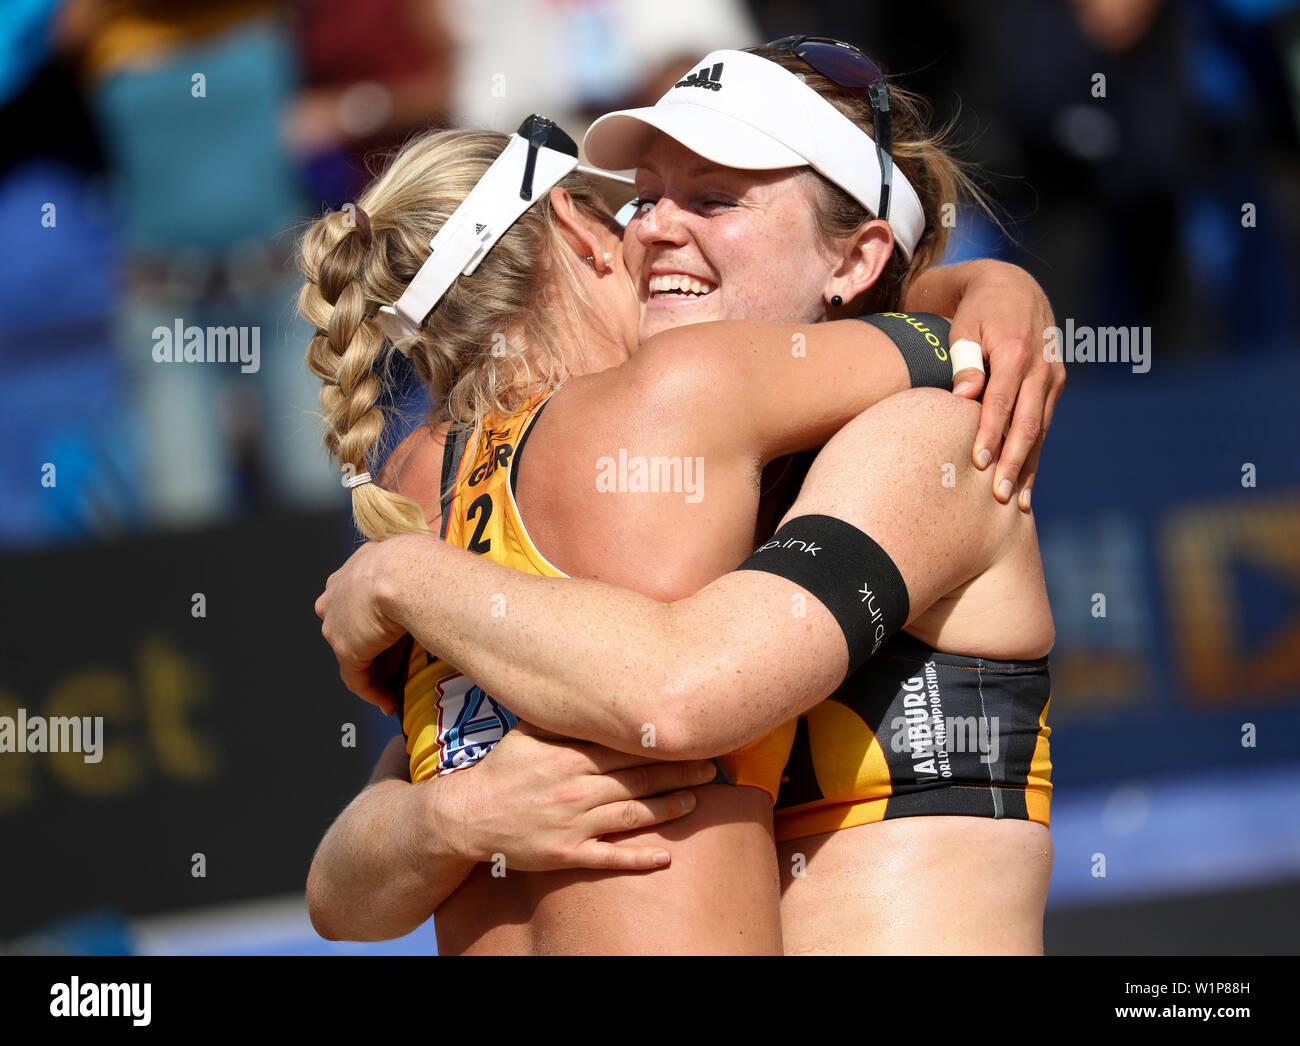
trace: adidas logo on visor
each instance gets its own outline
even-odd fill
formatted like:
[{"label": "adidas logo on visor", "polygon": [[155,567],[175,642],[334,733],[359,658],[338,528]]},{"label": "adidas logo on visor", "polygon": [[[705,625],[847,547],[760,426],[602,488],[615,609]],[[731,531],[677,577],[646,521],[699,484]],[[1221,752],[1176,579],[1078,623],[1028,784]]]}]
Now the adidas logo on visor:
[{"label": "adidas logo on visor", "polygon": [[[612,169],[637,167],[659,132],[711,163],[741,170],[775,170],[808,165],[845,191],[873,215],[884,212],[904,257],[910,260],[925,231],[925,213],[917,192],[870,134],[794,73],[754,53],[719,49],[693,64],[695,70],[666,92],[653,106],[608,113],[593,123],[585,138],[591,161]],[[728,90],[720,90],[724,63]],[[878,109],[886,103],[887,91],[876,100]]]},{"label": "adidas logo on visor", "polygon": [[699,87],[714,91],[720,90],[720,79],[724,63],[719,62],[712,66],[711,70],[707,67],[702,67],[701,69],[675,84],[675,88],[686,87]]}]

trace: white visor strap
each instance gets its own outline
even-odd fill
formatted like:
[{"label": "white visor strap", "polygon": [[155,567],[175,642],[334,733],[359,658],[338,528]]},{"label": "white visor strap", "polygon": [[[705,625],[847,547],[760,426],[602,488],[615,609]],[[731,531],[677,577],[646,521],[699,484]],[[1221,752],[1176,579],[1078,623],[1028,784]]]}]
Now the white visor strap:
[{"label": "white visor strap", "polygon": [[430,243],[431,253],[396,303],[380,308],[375,319],[382,331],[404,355],[419,338],[422,323],[459,275],[471,275],[491,248],[532,204],[579,165],[575,156],[542,146],[538,147],[531,199],[521,197],[521,185],[530,142],[513,133],[509,142],[462,203],[439,230]]}]

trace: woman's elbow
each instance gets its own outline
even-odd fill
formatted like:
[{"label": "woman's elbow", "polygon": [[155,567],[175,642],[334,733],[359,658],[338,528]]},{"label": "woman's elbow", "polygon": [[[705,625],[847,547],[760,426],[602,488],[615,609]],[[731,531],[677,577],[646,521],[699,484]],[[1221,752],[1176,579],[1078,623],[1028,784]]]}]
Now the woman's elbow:
[{"label": "woman's elbow", "polygon": [[331,918],[331,910],[325,899],[325,891],[320,881],[321,876],[314,861],[306,882],[306,898],[309,918],[312,926],[316,933],[325,940],[336,941],[345,939],[335,923]]},{"label": "woman's elbow", "polygon": [[733,695],[728,694],[726,684],[711,673],[707,679],[696,673],[687,672],[657,686],[648,696],[652,699],[643,707],[643,717],[638,725],[643,749],[659,758],[674,761],[712,758],[738,747],[737,739],[732,736],[734,717],[726,711],[733,706]]},{"label": "woman's elbow", "polygon": [[356,927],[349,927],[348,913],[336,890],[331,890],[327,866],[319,851],[314,857],[308,874],[305,891],[309,919],[314,930],[321,938],[331,941],[359,940],[367,939],[357,933]]}]

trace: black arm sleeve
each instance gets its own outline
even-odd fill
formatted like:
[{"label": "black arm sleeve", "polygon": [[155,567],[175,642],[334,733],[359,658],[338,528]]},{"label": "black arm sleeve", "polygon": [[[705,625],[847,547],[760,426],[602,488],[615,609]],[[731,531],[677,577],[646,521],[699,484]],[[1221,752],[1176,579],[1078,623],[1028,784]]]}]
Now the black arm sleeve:
[{"label": "black arm sleeve", "polygon": [[888,335],[898,348],[908,367],[912,387],[933,387],[951,391],[953,380],[952,367],[948,352],[950,328],[950,322],[937,314],[895,312],[863,316],[858,318],[876,327]]}]

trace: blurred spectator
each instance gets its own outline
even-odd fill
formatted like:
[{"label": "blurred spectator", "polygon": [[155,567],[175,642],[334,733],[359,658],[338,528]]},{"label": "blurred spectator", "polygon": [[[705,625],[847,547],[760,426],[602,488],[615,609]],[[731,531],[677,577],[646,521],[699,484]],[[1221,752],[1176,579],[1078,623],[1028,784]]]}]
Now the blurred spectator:
[{"label": "blurred spectator", "polygon": [[[733,0],[668,0],[650,4],[635,0],[612,0],[610,36],[621,43],[610,58],[630,72],[622,82],[597,83],[586,99],[589,116],[594,117],[612,109],[652,105],[677,81],[692,70],[693,63],[714,49],[739,49],[760,44],[766,39],[745,5]],[[602,50],[611,51],[608,43],[602,43]]]},{"label": "blurred spectator", "polygon": [[[295,315],[291,227],[307,207],[282,135],[284,115],[296,85],[296,61],[276,5],[265,1],[71,0],[64,13],[63,40],[80,58],[83,76],[109,157],[129,255],[119,346],[132,377],[138,418],[143,428],[142,475],[153,520],[170,526],[208,521],[238,509],[278,502],[311,503],[337,498],[338,484],[318,444],[318,387],[301,360],[310,333]],[[243,359],[215,363],[237,336]],[[206,362],[184,361],[201,354]]]},{"label": "blurred spectator", "polygon": [[0,461],[0,491],[6,510],[0,517],[0,543],[15,544],[113,533],[139,520],[139,493],[132,476],[125,403],[126,381],[114,352],[112,332],[117,290],[118,242],[100,184],[103,162],[96,136],[72,80],[51,46],[56,0],[15,0],[0,9],[0,180],[0,225],[7,233],[6,250],[0,254],[0,442],[7,449]]},{"label": "blurred spectator", "polygon": [[1113,53],[1123,53],[1135,46],[1146,36],[1164,4],[1165,0],[1071,0],[1079,26],[1086,36],[1101,50]]},{"label": "blurred spectator", "polygon": [[1008,239],[976,211],[960,216],[952,243],[958,256],[990,252],[1026,266],[1045,285],[1059,316],[1098,326],[1151,326],[1158,359],[1207,352],[1256,351],[1281,345],[1296,323],[1297,245],[1300,241],[1300,180],[1292,99],[1300,97],[1295,73],[1288,91],[1286,55],[1300,53],[1298,0],[1071,0],[1008,0],[994,10],[953,0],[806,9],[780,0],[760,0],[758,10],[767,35],[816,32],[858,42],[904,84],[932,99],[938,125],[956,121],[956,139],[987,176],[986,187],[1008,217]]},{"label": "blurred spectator", "polygon": [[448,18],[458,45],[452,112],[455,125],[511,131],[533,111],[551,117],[579,138],[588,119],[624,104],[650,104],[697,59],[715,48],[744,47],[761,42],[757,26],[742,0],[533,0],[448,0]]},{"label": "blurred spectator", "polygon": [[[298,282],[289,265],[295,224],[320,206],[354,199],[387,148],[429,125],[513,127],[531,110],[553,115],[578,136],[586,118],[613,107],[650,103],[703,53],[801,30],[855,40],[934,104],[939,125],[952,118],[1010,217],[1010,237],[972,212],[958,218],[956,255],[997,254],[1027,265],[1045,284],[1060,315],[1100,325],[1152,325],[1159,355],[1268,347],[1294,327],[1300,216],[1296,139],[1300,75],[1300,0],[1009,0],[994,13],[952,0],[846,6],[758,0],[759,27],[740,0],[501,0],[211,0],[7,0],[0,20],[0,212],[14,241],[0,268],[0,365],[4,366],[2,438],[15,449],[0,466],[9,506],[0,539],[112,531],[139,521],[143,499],[153,520],[180,525],[278,501],[338,503],[339,486],[317,443],[317,385],[301,362],[308,334],[292,306]],[[157,362],[160,342],[225,328],[258,334],[258,366]],[[95,119],[91,127],[59,53],[72,55]],[[106,166],[117,192],[109,208],[96,185]],[[58,466],[55,485],[41,486],[41,466]],[[118,358],[108,352],[108,328],[117,330]]]},{"label": "blurred spectator", "polygon": [[366,162],[366,155],[397,146],[411,133],[446,124],[451,95],[454,48],[445,17],[443,0],[307,0],[296,8],[296,31],[303,69],[304,88],[288,112],[288,143],[303,163],[312,193],[333,208],[357,197],[373,175],[375,164]]}]

